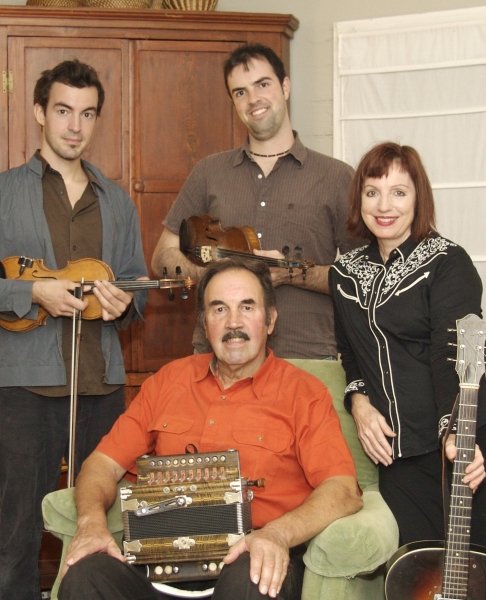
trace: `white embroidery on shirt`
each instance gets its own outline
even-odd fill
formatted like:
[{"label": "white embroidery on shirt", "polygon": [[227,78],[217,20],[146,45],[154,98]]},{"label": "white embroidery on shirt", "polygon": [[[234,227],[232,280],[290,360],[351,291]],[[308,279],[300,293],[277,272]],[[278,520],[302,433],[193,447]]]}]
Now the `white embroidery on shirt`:
[{"label": "white embroidery on shirt", "polygon": [[[416,271],[430,259],[439,253],[442,253],[455,244],[441,237],[423,239],[404,263],[403,258],[395,260],[385,274],[384,281],[380,291],[380,302],[384,300],[389,293],[402,293],[406,289],[396,292],[396,289],[405,278]],[[362,293],[366,299],[370,292],[372,284],[377,274],[383,270],[383,266],[369,262],[369,257],[365,255],[355,258],[367,248],[363,247],[349,252],[338,261],[348,273],[356,279]],[[412,287],[418,280],[409,287]]]}]

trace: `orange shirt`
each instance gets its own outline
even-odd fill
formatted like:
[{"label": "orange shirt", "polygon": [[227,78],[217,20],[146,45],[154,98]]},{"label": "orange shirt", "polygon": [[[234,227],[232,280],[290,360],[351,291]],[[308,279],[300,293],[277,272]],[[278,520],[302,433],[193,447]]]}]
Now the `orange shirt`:
[{"label": "orange shirt", "polygon": [[270,351],[265,363],[254,376],[238,382],[226,390],[209,368],[213,354],[198,354],[169,363],[144,383],[139,394],[96,449],[109,456],[128,471],[135,472],[135,458],[145,454],[165,455],[184,454],[187,444],[194,444],[199,452],[222,451],[232,448],[240,450],[241,475],[250,479],[265,478],[265,488],[253,488],[252,517],[254,527],[260,527],[302,504],[312,490],[329,477],[340,475],[356,476],[352,457],[341,432],[339,419],[332,405],[332,398],[326,387],[315,377],[276,357]]}]

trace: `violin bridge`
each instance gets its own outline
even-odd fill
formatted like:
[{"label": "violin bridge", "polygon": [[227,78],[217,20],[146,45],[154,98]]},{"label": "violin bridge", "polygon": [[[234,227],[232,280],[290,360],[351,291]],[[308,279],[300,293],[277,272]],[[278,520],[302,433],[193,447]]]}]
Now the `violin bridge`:
[{"label": "violin bridge", "polygon": [[212,257],[211,246],[201,246],[200,249],[200,255],[199,257],[202,262],[207,263],[212,261]]}]

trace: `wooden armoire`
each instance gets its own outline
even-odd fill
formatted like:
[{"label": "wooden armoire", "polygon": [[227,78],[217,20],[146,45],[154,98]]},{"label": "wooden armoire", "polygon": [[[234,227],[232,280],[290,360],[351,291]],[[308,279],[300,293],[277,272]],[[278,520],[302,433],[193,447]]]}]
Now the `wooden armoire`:
[{"label": "wooden armoire", "polygon": [[[95,66],[105,87],[106,99],[90,150],[84,155],[130,194],[138,209],[147,264],[149,268],[153,250],[162,230],[162,221],[192,168],[202,157],[238,146],[244,139],[245,131],[234,111],[224,86],[222,64],[229,52],[242,43],[254,40],[272,47],[289,67],[289,43],[299,23],[292,15],[184,11],[151,9],[131,10],[81,8],[14,7],[4,6],[0,8],[0,61],[3,89],[0,100],[0,170],[20,165],[29,159],[39,145],[40,131],[33,117],[33,89],[41,71],[73,57]],[[191,339],[194,323],[194,293],[184,302],[176,290],[173,302],[169,301],[167,291],[152,290],[143,321],[138,321],[122,336],[127,372],[127,401],[131,399],[146,376],[167,362],[192,352]]]}]

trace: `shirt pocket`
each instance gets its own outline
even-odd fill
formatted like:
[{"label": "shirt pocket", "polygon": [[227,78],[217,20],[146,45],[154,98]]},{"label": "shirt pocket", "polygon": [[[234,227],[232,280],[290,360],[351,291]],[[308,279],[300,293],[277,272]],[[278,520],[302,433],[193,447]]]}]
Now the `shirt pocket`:
[{"label": "shirt pocket", "polygon": [[285,476],[285,458],[288,454],[293,439],[285,429],[279,432],[261,427],[255,427],[255,429],[244,429],[240,428],[234,429],[232,435],[235,442],[235,446],[240,452],[242,476],[252,479],[265,478],[265,486],[270,489],[275,476]]},{"label": "shirt pocket", "polygon": [[164,456],[185,453],[187,445],[191,443],[191,437],[190,432],[194,425],[194,420],[167,415],[158,415],[148,426],[148,432],[156,435],[156,442],[155,451],[157,456]]}]

